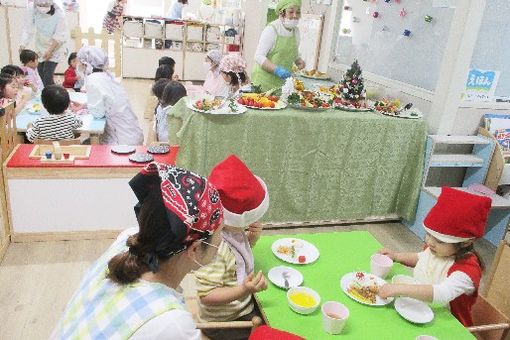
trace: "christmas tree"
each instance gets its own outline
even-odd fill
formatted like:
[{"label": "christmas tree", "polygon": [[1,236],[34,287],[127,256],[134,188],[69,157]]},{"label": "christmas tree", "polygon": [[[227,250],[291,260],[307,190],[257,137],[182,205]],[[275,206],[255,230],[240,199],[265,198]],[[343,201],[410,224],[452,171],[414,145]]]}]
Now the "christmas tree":
[{"label": "christmas tree", "polygon": [[342,97],[344,100],[352,102],[357,102],[365,99],[365,94],[363,80],[362,75],[362,71],[357,60],[355,60],[351,66],[347,71],[343,77],[340,88]]}]

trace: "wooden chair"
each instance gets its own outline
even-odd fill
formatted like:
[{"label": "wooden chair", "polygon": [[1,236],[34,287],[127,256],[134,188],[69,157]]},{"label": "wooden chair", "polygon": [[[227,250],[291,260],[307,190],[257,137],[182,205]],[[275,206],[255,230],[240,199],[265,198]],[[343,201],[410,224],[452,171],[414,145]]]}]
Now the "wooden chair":
[{"label": "wooden chair", "polygon": [[35,139],[33,143],[34,144],[48,145],[52,145],[54,141],[58,141],[61,146],[75,145],[79,145],[82,143],[81,142],[80,138],[75,138],[73,139],[55,140]]},{"label": "wooden chair", "polygon": [[0,109],[0,146],[2,150],[2,162],[9,156],[11,152],[14,148],[16,144],[16,140],[17,131],[16,126],[15,103],[13,102],[5,107]]},{"label": "wooden chair", "polygon": [[503,240],[498,247],[495,257],[488,275],[484,291],[479,296],[473,308],[472,316],[475,326],[467,328],[479,339],[505,339],[510,330],[510,292],[508,288],[508,280],[510,277],[510,246],[507,242]]},{"label": "wooden chair", "polygon": [[[191,313],[197,325],[197,328],[202,330],[205,329],[225,329],[232,328],[230,329],[239,328],[251,328],[253,332],[253,330],[264,323],[260,317],[253,317],[251,321],[237,321],[215,322],[200,322],[198,314],[198,301],[196,296],[190,296],[185,298],[185,301],[188,309]],[[209,339],[205,335],[201,335],[203,339]]]}]

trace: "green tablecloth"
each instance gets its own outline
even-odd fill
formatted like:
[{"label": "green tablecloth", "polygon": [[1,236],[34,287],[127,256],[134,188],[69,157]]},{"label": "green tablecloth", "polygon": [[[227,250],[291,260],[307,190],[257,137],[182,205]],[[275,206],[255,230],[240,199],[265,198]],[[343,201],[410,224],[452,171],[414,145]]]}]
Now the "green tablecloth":
[{"label": "green tablecloth", "polygon": [[[296,265],[288,264],[276,258],[271,252],[271,245],[276,240],[290,235],[263,236],[256,245],[254,251],[256,271],[261,269],[266,276],[270,268],[279,265],[287,265],[298,269],[304,276],[303,286],[309,287],[318,292],[321,297],[321,303],[332,300],[341,302],[350,310],[350,316],[341,336],[329,335],[322,330],[322,317],[319,307],[314,313],[304,316],[293,312],[288,305],[285,291],[270,283],[268,289],[257,294],[257,298],[268,321],[270,326],[295,333],[310,340],[348,338],[353,339],[403,339],[414,340],[416,336],[425,334],[432,335],[441,339],[471,339],[475,338],[453,316],[445,307],[433,307],[435,316],[432,322],[422,325],[415,325],[405,320],[396,312],[392,303],[383,307],[373,307],[360,304],[349,298],[340,288],[340,279],[344,274],[355,271],[370,271],[370,256],[382,247],[370,233],[361,231],[345,232],[291,235],[311,242],[319,249],[320,257],[316,262],[306,265]],[[398,274],[410,274],[406,268],[397,264],[392,269],[388,277]]]},{"label": "green tablecloth", "polygon": [[379,216],[397,215],[409,220],[413,220],[421,182],[426,134],[426,123],[422,120],[411,120],[389,117],[376,113],[361,113],[332,110],[317,112],[288,109],[274,111],[251,110],[241,115],[213,115],[197,113],[187,108],[183,97],[171,110],[168,118],[170,142],[181,145],[176,164],[208,176],[212,167],[231,153],[237,154],[251,169],[267,183],[270,195],[270,207],[263,220],[274,222],[348,220]]}]

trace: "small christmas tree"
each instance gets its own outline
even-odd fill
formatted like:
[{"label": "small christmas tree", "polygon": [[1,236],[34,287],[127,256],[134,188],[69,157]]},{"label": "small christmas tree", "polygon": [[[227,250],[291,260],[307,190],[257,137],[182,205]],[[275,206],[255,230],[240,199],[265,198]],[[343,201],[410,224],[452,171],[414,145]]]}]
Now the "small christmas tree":
[{"label": "small christmas tree", "polygon": [[347,71],[343,77],[340,88],[341,94],[343,99],[350,102],[357,102],[365,99],[365,94],[363,80],[362,75],[362,71],[357,60],[355,60],[351,66]]}]

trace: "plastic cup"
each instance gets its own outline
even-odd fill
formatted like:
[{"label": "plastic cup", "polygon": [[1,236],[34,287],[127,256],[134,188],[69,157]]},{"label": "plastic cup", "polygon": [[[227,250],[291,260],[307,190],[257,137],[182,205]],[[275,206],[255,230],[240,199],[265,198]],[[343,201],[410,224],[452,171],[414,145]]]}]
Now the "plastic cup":
[{"label": "plastic cup", "polygon": [[349,316],[349,311],[347,307],[340,303],[335,301],[328,301],[323,304],[321,308],[322,314],[323,323],[323,327],[326,332],[330,334],[340,334],[342,331],[346,323]]},{"label": "plastic cup", "polygon": [[70,153],[63,153],[63,158],[65,159],[69,159],[70,155]]},{"label": "plastic cup", "polygon": [[415,340],[437,340],[439,339],[433,336],[427,335],[420,335],[416,337]]},{"label": "plastic cup", "polygon": [[371,273],[381,278],[385,278],[390,271],[393,265],[393,260],[389,257],[385,255],[381,254],[375,254],[373,255],[372,255],[370,264],[371,268]]}]

